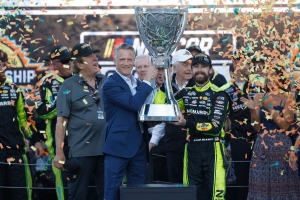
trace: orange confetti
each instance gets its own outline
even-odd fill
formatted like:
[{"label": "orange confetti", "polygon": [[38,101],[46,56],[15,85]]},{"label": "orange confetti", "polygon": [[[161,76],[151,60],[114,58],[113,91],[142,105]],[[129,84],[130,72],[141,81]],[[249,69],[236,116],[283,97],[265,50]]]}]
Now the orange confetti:
[{"label": "orange confetti", "polygon": [[237,122],[241,125],[244,123],[242,121],[234,120]]},{"label": "orange confetti", "polygon": [[61,148],[65,147],[64,146],[64,142],[61,143]]},{"label": "orange confetti", "polygon": [[256,168],[257,165],[255,164],[254,163],[252,167],[255,168]]},{"label": "orange confetti", "polygon": [[245,157],[246,160],[248,157],[246,152]]},{"label": "orange confetti", "polygon": [[109,25],[111,22],[110,18],[109,20],[108,18],[107,24]]},{"label": "orange confetti", "polygon": [[41,152],[40,153],[45,155],[48,156],[50,154],[48,152],[43,149],[39,151]]},{"label": "orange confetti", "polygon": [[1,142],[0,144],[0,148],[3,149],[4,148]]},{"label": "orange confetti", "polygon": [[281,141],[277,143],[274,143],[274,146],[283,146],[283,142]]},{"label": "orange confetti", "polygon": [[264,147],[266,149],[268,149],[268,147],[263,140],[261,143]]},{"label": "orange confetti", "polygon": [[14,161],[16,159],[12,157],[8,158],[7,159],[8,164],[9,163]]},{"label": "orange confetti", "polygon": [[261,128],[261,129],[265,129],[266,128],[263,123],[260,124]]},{"label": "orange confetti", "polygon": [[19,159],[19,163],[22,163],[22,159]]},{"label": "orange confetti", "polygon": [[89,27],[88,23],[87,25],[84,25],[83,28],[85,28]]}]

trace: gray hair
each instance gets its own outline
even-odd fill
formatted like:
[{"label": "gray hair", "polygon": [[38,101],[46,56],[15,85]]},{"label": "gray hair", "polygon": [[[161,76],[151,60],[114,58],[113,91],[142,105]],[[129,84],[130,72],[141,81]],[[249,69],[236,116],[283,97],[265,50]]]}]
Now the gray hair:
[{"label": "gray hair", "polygon": [[77,66],[77,63],[83,63],[83,61],[82,57],[77,57],[76,59],[72,61],[71,66],[73,70],[74,75],[75,74],[79,74],[80,70]]},{"label": "gray hair", "polygon": [[135,57],[135,52],[134,48],[130,45],[126,43],[123,43],[119,45],[114,48],[114,58],[118,58],[118,53],[119,49],[130,50],[132,51],[133,57],[134,59]]},{"label": "gray hair", "polygon": [[178,68],[179,64],[179,61],[177,61],[173,64],[171,65],[174,66]]},{"label": "gray hair", "polygon": [[138,59],[143,58],[148,58],[148,60],[150,64],[151,67],[152,63],[152,59],[151,56],[150,56],[146,54],[140,54],[142,55],[138,55],[135,59],[135,60],[134,64],[136,68],[137,67]]}]

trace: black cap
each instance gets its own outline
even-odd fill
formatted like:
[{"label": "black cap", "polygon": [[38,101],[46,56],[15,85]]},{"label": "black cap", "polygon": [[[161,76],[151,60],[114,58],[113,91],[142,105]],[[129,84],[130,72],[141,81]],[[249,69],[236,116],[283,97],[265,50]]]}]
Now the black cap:
[{"label": "black cap", "polygon": [[202,52],[201,48],[197,45],[192,45],[188,47],[185,49],[191,52],[193,50],[197,51],[198,53],[202,53]]},{"label": "black cap", "polygon": [[89,44],[85,43],[79,43],[73,47],[72,52],[72,57],[76,57],[74,58],[81,57],[85,57],[91,55],[93,53],[98,53],[101,51],[99,50],[94,50]]},{"label": "black cap", "polygon": [[192,62],[192,66],[200,62],[201,63],[207,65],[207,66],[212,67],[211,59],[210,58],[207,54],[202,53],[198,53],[200,54],[197,54],[193,57]]},{"label": "black cap", "polygon": [[51,61],[58,59],[59,61],[63,61],[68,60],[71,58],[71,53],[67,47],[65,46],[55,46],[50,52],[50,60],[53,60]]},{"label": "black cap", "polygon": [[3,62],[7,62],[8,61],[8,57],[6,53],[4,53],[1,49],[0,52],[0,60]]},{"label": "black cap", "polygon": [[79,172],[79,167],[77,161],[73,158],[70,159],[65,161],[65,164],[63,164],[65,170],[63,172],[63,176],[66,177],[67,180],[73,180],[77,178],[78,170]]}]

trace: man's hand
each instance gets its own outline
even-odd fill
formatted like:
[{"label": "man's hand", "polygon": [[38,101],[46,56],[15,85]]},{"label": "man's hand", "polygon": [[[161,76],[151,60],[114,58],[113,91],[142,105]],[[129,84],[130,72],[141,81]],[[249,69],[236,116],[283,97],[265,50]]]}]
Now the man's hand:
[{"label": "man's hand", "polygon": [[42,152],[44,150],[42,145],[41,142],[36,142],[35,145],[36,150],[35,153],[36,158],[40,158],[42,155],[41,151]]},{"label": "man's hand", "polygon": [[152,148],[156,146],[154,143],[149,142],[149,152],[150,152]]},{"label": "man's hand", "polygon": [[54,162],[54,166],[59,169],[63,171],[64,171],[64,167],[63,165],[66,160],[65,157],[63,150],[58,150],[60,151],[56,151],[56,155],[53,161]]},{"label": "man's hand", "polygon": [[158,70],[154,67],[152,66],[150,67],[149,68],[146,73],[144,80],[151,82],[152,79],[156,78]]},{"label": "man's hand", "polygon": [[183,126],[187,125],[186,124],[186,120],[182,117],[184,116],[180,116],[179,115],[178,120],[177,122],[168,122],[174,125]]}]

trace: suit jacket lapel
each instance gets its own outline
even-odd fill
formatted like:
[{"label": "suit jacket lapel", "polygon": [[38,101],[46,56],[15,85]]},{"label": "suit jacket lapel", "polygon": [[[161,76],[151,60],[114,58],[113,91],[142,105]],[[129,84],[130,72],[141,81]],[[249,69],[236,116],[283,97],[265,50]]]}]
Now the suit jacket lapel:
[{"label": "suit jacket lapel", "polygon": [[131,93],[131,91],[128,85],[122,77],[116,72],[115,71],[113,75],[111,75],[112,77],[115,81],[120,83],[120,84],[124,89],[130,93]]}]

